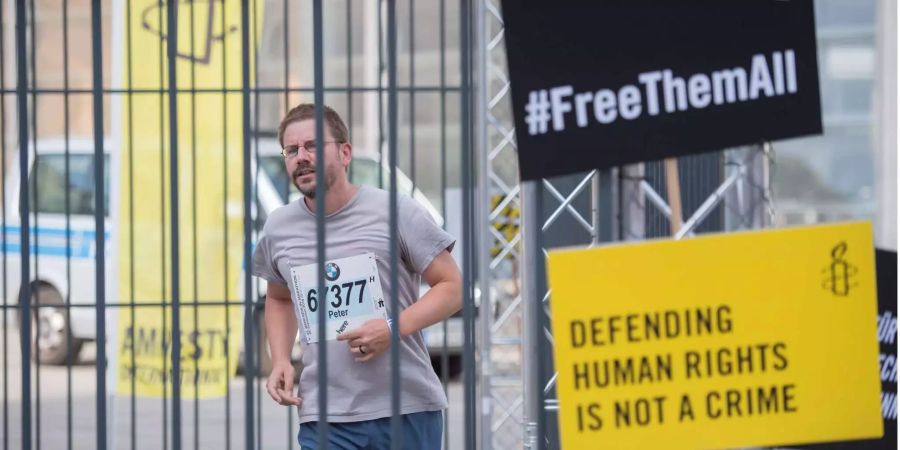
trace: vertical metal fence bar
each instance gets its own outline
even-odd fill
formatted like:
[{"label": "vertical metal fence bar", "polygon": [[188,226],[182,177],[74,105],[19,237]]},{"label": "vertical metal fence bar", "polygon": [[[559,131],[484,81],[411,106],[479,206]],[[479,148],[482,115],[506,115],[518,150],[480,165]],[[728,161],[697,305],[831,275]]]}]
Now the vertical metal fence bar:
[{"label": "vertical metal fence bar", "polygon": [[409,132],[410,171],[411,189],[408,195],[413,196],[416,188],[416,152],[415,137],[416,111],[415,96],[416,92],[415,85],[415,17],[414,0],[409,0],[409,17],[408,19],[409,33],[409,100],[410,110],[409,115],[410,119]]},{"label": "vertical metal fence bar", "polygon": [[181,336],[180,310],[181,304],[180,281],[180,250],[179,245],[180,229],[178,154],[178,89],[177,79],[178,5],[177,0],[169,0],[167,4],[167,56],[168,84],[169,128],[169,154],[170,204],[171,262],[172,280],[171,284],[172,326],[172,337],[171,341],[172,355],[172,420],[173,424],[172,445],[174,450],[180,450],[182,445],[181,414],[181,389],[182,377],[180,336]]},{"label": "vertical metal fence bar", "polygon": [[390,263],[390,315],[392,320],[390,349],[391,399],[391,450],[398,450],[402,448],[402,419],[400,415],[400,400],[399,357],[400,347],[399,332],[400,324],[399,320],[398,281],[398,249],[396,244],[398,240],[397,180],[398,160],[397,156],[398,144],[398,110],[397,87],[397,35],[396,4],[395,0],[388,0],[387,8],[388,100],[388,155],[390,171],[389,193]]},{"label": "vertical metal fence bar", "polygon": [[[192,309],[193,333],[197,332],[199,326],[198,313],[199,306],[197,240],[197,192],[196,173],[197,161],[196,94],[196,63],[193,57],[195,50],[195,2],[190,2],[190,9],[190,67],[190,100],[191,110],[190,114],[191,128],[191,211],[192,217],[191,221],[192,271],[192,301],[194,305]],[[193,400],[193,442],[195,450],[199,450],[199,395],[198,360],[194,357],[192,374],[194,391]],[[209,8],[215,5],[210,3]]]},{"label": "vertical metal fence bar", "polygon": [[[446,108],[446,28],[445,24],[446,12],[446,0],[439,0],[439,50],[440,118],[440,153],[441,163],[440,182],[442,199],[441,200],[441,215],[444,219],[444,229],[448,227],[447,212],[447,169]],[[443,320],[442,325],[442,336],[443,334],[441,361],[441,372],[440,377],[445,397],[448,393],[449,369],[450,362],[448,348],[448,320]],[[449,450],[449,407],[443,416],[443,450]]]},{"label": "vertical metal fence bar", "polygon": [[[28,181],[32,183],[32,191],[28,201],[35,199],[30,211],[34,214],[33,218],[34,262],[34,278],[38,279],[40,275],[39,266],[40,255],[37,250],[40,246],[38,228],[39,230],[38,179],[38,169],[39,165],[37,136],[38,132],[38,118],[37,113],[39,104],[37,90],[38,91],[36,62],[38,58],[36,42],[36,21],[37,11],[34,0],[30,0],[29,30],[30,36],[30,50],[31,58],[29,62],[32,75],[31,80],[31,132],[32,150],[34,157],[31,166],[32,175]],[[35,367],[35,382],[34,386],[35,396],[35,449],[40,450],[41,446],[41,364],[39,338],[41,334],[41,324],[40,317],[41,311],[40,284],[36,282],[33,285],[34,324],[33,351]],[[29,315],[29,320],[33,316]]]},{"label": "vertical metal fence bar", "polygon": [[[64,169],[65,185],[68,186],[70,177],[70,128],[69,115],[70,111],[69,96],[68,21],[68,0],[64,0],[62,10],[63,54],[63,95],[64,161]],[[67,449],[71,450],[73,445],[72,435],[73,431],[72,408],[72,364],[77,355],[71,353],[66,360],[66,435]],[[71,204],[70,197],[67,192],[64,196],[65,225],[66,241],[66,279],[70,284],[72,279],[71,222]],[[66,290],[65,305],[65,322],[71,331],[71,287]],[[72,332],[66,332],[66,347],[70,353],[73,348]]]},{"label": "vertical metal fence bar", "polygon": [[[329,432],[327,419],[328,379],[328,343],[325,336],[326,308],[324,304],[327,298],[324,275],[325,275],[326,249],[325,243],[326,235],[325,225],[326,209],[325,174],[323,170],[316,170],[316,187],[315,206],[317,246],[317,276],[316,287],[321,299],[317,313],[318,333],[318,405],[319,409],[318,442],[327,449]],[[316,167],[323,167],[325,159],[324,146],[324,85],[323,50],[323,10],[322,0],[313,0],[314,63],[314,95],[315,115]]]},{"label": "vertical metal fence bar", "polygon": [[[228,157],[230,144],[228,137],[228,103],[229,99],[227,71],[228,43],[228,32],[222,36],[222,63],[221,68],[222,78],[221,93],[223,101],[222,116],[223,129],[222,136],[222,151],[224,172],[222,189],[223,195],[223,224],[224,228],[223,239],[223,267],[222,265],[224,284],[223,289],[225,303],[224,307],[226,338],[224,347],[225,357],[225,367],[230,368],[231,354],[227,343],[231,341],[231,332],[230,312],[232,308],[229,289],[231,281],[229,275],[229,216],[228,212],[229,198],[229,180],[228,173],[229,161]],[[225,404],[225,450],[231,450],[231,377],[226,377]],[[220,18],[220,26],[222,30],[226,30],[226,10],[224,4]]]},{"label": "vertical metal fence bar", "polygon": [[19,135],[19,153],[20,189],[19,204],[20,226],[20,253],[21,269],[19,303],[21,363],[22,402],[21,409],[21,438],[23,450],[32,450],[31,422],[31,369],[30,365],[31,353],[30,339],[31,329],[30,324],[31,306],[30,263],[30,240],[28,172],[28,106],[26,92],[27,86],[26,23],[25,0],[16,0],[16,39],[17,99]]},{"label": "vertical metal fence bar", "polygon": [[96,359],[95,363],[97,383],[96,394],[97,432],[97,448],[102,450],[107,448],[107,427],[106,412],[107,406],[106,363],[105,276],[105,245],[104,162],[104,139],[103,82],[101,0],[92,0],[92,25],[93,101],[94,165],[95,201],[94,208],[95,230],[95,249],[96,302],[95,306],[96,322]]},{"label": "vertical metal fence bar", "polygon": [[[4,295],[3,300],[3,319],[2,323],[3,331],[3,401],[3,450],[9,449],[9,379],[8,315],[10,306],[7,295],[7,254],[5,250],[2,255],[2,287]],[[0,94],[0,166],[2,170],[4,185],[6,180],[6,150],[6,122],[5,94]],[[1,238],[3,250],[7,248],[7,213],[6,194],[5,191],[0,200],[0,209],[3,233]],[[5,35],[5,2],[0,0],[0,41]],[[6,67],[5,45],[0,44],[0,66]],[[5,70],[0,70],[0,89],[5,90],[6,86]]]},{"label": "vertical metal fence bar", "polygon": [[[246,356],[245,359],[254,359],[253,371],[248,374],[250,384],[254,384],[258,395],[255,397],[256,425],[256,449],[263,449],[262,440],[263,436],[262,429],[262,402],[263,396],[261,381],[259,374],[262,368],[261,354],[254,350],[251,355]],[[253,159],[256,163],[256,169],[253,176],[253,185],[251,201],[256,202],[258,197],[259,187],[260,168],[259,135],[255,132],[260,130],[260,93],[257,85],[253,89],[253,111],[257,112],[253,115],[253,125],[248,131],[253,137]],[[259,83],[259,44],[258,40],[259,32],[257,28],[258,19],[257,15],[258,7],[257,0],[252,0],[250,18],[250,32],[253,39],[250,48],[253,49],[252,60],[253,74],[252,78],[255,83]],[[250,317],[253,331],[252,336],[254,345],[252,349],[262,348],[262,332],[256,324],[256,313],[261,307],[258,297],[261,280],[257,279],[251,298],[254,306],[253,313]],[[245,267],[250,268],[249,264]]]},{"label": "vertical metal fence bar", "polygon": [[378,0],[377,26],[378,44],[378,80],[377,84],[378,106],[378,122],[379,126],[378,137],[378,187],[383,189],[384,167],[384,111],[384,97],[383,86],[384,82],[383,78],[384,70],[384,49],[383,10],[384,0]]},{"label": "vertical metal fence bar", "polygon": [[[283,5],[283,16],[284,36],[283,40],[284,50],[283,54],[284,62],[284,71],[283,75],[284,79],[284,105],[282,117],[287,114],[292,107],[290,104],[290,97],[289,62],[290,36],[289,13],[289,0],[284,0]],[[289,200],[290,194],[290,188],[291,184],[290,177],[285,177],[284,182],[284,190]],[[289,425],[290,421],[291,408],[288,408]],[[256,163],[259,163],[258,158]],[[289,202],[286,199],[285,203]]]},{"label": "vertical metal fence bar", "polygon": [[[135,202],[134,189],[134,136],[133,103],[134,97],[132,91],[133,87],[132,30],[132,0],[127,0],[126,5],[126,63],[127,117],[127,122],[126,126],[128,139],[127,143],[128,161],[128,207],[129,265],[128,273],[129,287],[129,326],[134,337],[136,318],[135,258],[134,207]],[[137,449],[137,416],[135,339],[131,338],[129,349],[129,364],[131,369],[130,384],[130,448],[133,450]]]},{"label": "vertical metal fence bar", "polygon": [[463,260],[463,358],[464,422],[464,448],[472,449],[476,448],[476,399],[475,386],[476,380],[474,346],[474,324],[473,267],[474,231],[472,225],[472,175],[469,169],[472,165],[471,107],[471,59],[470,28],[471,0],[460,0],[460,57],[461,63],[460,82],[461,142],[463,215],[463,240],[465,244]]},{"label": "vertical metal fence bar", "polygon": [[245,352],[243,360],[245,373],[245,403],[244,422],[245,450],[252,450],[254,441],[253,416],[253,387],[252,378],[255,371],[253,364],[253,359],[249,354],[253,341],[252,337],[253,329],[252,324],[254,299],[251,272],[251,235],[252,230],[251,213],[251,193],[250,184],[251,176],[250,115],[251,111],[250,96],[250,33],[249,0],[242,0],[241,5],[242,90],[242,102],[243,190],[243,255],[244,278],[243,282],[244,292],[244,346]]},{"label": "vertical metal fence bar", "polygon": [[[347,0],[345,4],[346,9],[345,20],[346,41],[347,63],[347,88],[346,92],[347,98],[347,112],[348,140],[353,143],[353,125],[354,121],[353,92],[353,44],[352,4],[352,0]],[[352,159],[349,170],[349,176],[352,181],[354,178],[354,165]]]},{"label": "vertical metal fence bar", "polygon": [[[168,276],[165,265],[167,251],[166,246],[166,239],[167,233],[165,223],[166,218],[165,179],[165,150],[166,146],[165,137],[165,109],[166,93],[164,89],[166,76],[165,71],[166,45],[164,39],[160,39],[158,49],[158,78],[159,94],[158,101],[159,121],[158,126],[161,131],[159,137],[159,164],[160,182],[159,189],[160,199],[160,222],[159,226],[161,243],[160,276],[161,284],[160,288],[161,296],[161,336],[168,336],[168,327],[166,318],[168,297],[166,290]],[[164,450],[169,448],[168,392],[169,382],[163,382],[162,411],[162,446]],[[163,352],[162,362],[163,376],[168,375],[168,360]],[[157,23],[163,24],[163,10],[161,2],[157,11]]]},{"label": "vertical metal fence bar", "polygon": [[[290,82],[289,78],[290,70],[290,18],[289,0],[283,0],[283,21],[284,35],[282,39],[283,45],[283,59],[284,69],[283,73],[284,95],[284,101],[282,117],[288,113],[292,107],[290,103]],[[293,408],[286,408],[287,435],[288,449],[293,448],[294,437],[293,426]],[[286,193],[285,204],[289,203],[290,191],[290,182],[289,177],[285,177],[284,184],[284,192]]]}]

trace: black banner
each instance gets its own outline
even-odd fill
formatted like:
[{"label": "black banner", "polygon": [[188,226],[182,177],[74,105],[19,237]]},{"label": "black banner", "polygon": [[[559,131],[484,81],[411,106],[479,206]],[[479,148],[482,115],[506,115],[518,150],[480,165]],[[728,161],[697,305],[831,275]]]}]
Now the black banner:
[{"label": "black banner", "polygon": [[622,165],[822,132],[813,7],[812,0],[719,0],[539,1],[504,0],[502,4],[521,176],[525,180]]},{"label": "black banner", "polygon": [[880,352],[879,363],[882,388],[882,415],[884,422],[884,436],[880,439],[849,441],[819,445],[803,446],[807,449],[824,450],[897,450],[897,444],[897,306],[898,302],[897,285],[897,253],[893,251],[876,250],[876,265],[878,308],[877,327]]}]

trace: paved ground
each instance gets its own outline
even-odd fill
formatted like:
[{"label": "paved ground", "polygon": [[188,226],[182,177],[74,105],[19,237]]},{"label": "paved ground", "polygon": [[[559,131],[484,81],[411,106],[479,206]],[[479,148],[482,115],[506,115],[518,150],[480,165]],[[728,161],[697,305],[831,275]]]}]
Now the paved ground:
[{"label": "paved ground", "polygon": [[[67,388],[68,370],[64,367],[32,366],[33,384],[33,448],[62,449],[68,448],[67,423],[71,419],[72,427],[71,449],[96,449],[96,389],[93,346],[84,350],[82,360],[71,369],[71,397]],[[229,399],[199,400],[196,419],[194,400],[184,400],[182,408],[182,440],[184,449],[244,449],[245,378],[237,377],[232,381]],[[135,399],[135,427],[132,427],[132,398],[114,397],[109,400],[108,427],[114,431],[111,449],[131,449],[132,428],[137,449],[162,449],[164,440],[163,422],[164,404],[162,399]],[[6,334],[8,348],[0,389],[7,385],[0,417],[8,428],[0,426],[0,448],[4,448],[3,442],[8,442],[8,448],[19,448],[21,440],[21,366],[18,334],[13,330]],[[260,449],[296,449],[296,415],[291,409],[278,405],[269,399],[260,379],[256,390],[259,415],[255,419],[255,428],[263,431],[258,435]],[[462,449],[462,383],[456,380],[450,382],[448,394],[450,399],[448,435],[451,449]],[[167,437],[171,440],[171,399],[166,406]]]}]

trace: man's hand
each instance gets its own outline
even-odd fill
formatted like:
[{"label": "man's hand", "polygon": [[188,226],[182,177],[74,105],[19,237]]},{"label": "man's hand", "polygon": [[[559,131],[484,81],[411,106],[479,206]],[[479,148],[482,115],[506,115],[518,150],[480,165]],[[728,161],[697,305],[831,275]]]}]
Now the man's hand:
[{"label": "man's hand", "polygon": [[293,395],[293,386],[295,370],[292,364],[289,361],[275,364],[267,381],[266,386],[269,395],[278,403],[285,406],[300,406],[302,403],[302,399]]},{"label": "man's hand", "polygon": [[355,329],[342,333],[337,336],[337,340],[347,342],[351,353],[356,356],[355,360],[358,362],[367,362],[388,349],[390,345],[390,339],[391,331],[385,319],[370,319],[361,326]]}]

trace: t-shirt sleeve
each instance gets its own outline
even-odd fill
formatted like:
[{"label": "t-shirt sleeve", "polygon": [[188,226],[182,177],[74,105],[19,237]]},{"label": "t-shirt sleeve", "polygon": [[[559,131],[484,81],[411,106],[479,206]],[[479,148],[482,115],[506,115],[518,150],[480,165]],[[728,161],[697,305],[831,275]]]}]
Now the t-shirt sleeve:
[{"label": "t-shirt sleeve", "polygon": [[252,260],[252,274],[263,279],[280,283],[287,284],[283,277],[279,273],[276,267],[271,246],[273,242],[266,236],[265,230],[260,236],[253,253]]},{"label": "t-shirt sleeve", "polygon": [[445,250],[451,251],[457,240],[436,224],[434,220],[424,208],[409,197],[401,197],[400,202],[399,232],[401,241],[401,246],[412,267],[417,273],[422,274],[428,267],[436,256]]}]

